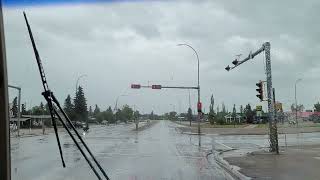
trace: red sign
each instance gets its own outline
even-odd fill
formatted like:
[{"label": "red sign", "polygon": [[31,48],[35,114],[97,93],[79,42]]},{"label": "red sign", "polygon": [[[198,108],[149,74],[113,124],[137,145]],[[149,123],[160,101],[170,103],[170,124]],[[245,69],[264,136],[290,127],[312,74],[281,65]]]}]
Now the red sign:
[{"label": "red sign", "polygon": [[197,105],[198,112],[201,112],[202,107],[202,103],[200,102],[198,102]]},{"label": "red sign", "polygon": [[140,89],[141,87],[141,85],[139,84],[131,84],[131,88],[134,89]]},{"label": "red sign", "polygon": [[152,89],[161,89],[163,87],[160,85],[152,85]]}]

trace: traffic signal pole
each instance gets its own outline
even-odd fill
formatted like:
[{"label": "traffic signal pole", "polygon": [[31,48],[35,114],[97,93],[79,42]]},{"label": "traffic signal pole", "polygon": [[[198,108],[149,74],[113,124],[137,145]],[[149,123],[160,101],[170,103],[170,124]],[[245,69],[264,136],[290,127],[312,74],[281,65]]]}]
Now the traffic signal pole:
[{"label": "traffic signal pole", "polygon": [[269,127],[270,136],[269,134],[270,141],[270,151],[273,152],[277,152],[278,154],[278,142],[277,144],[278,138],[277,127],[275,119],[275,111],[273,98],[272,94],[273,90],[272,85],[272,73],[271,69],[270,48],[270,42],[265,42],[260,49],[259,49],[253,53],[249,52],[251,53],[247,57],[240,61],[236,60],[232,62],[234,65],[233,67],[229,67],[229,65],[225,68],[228,72],[229,71],[240,65],[245,62],[253,58],[264,51],[265,52],[266,66],[267,95],[268,107]]}]

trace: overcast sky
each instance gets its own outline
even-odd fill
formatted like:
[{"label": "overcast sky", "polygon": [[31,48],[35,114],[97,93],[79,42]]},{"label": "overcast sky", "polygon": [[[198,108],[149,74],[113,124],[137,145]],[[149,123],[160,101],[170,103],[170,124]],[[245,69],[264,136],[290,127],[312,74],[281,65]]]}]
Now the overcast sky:
[{"label": "overcast sky", "polygon": [[[129,88],[131,83],[191,86],[197,86],[197,62],[196,57],[191,48],[175,46],[179,43],[187,43],[193,46],[198,52],[200,60],[200,75],[201,97],[207,112],[211,93],[215,98],[215,106],[224,102],[230,111],[234,103],[237,107],[249,103],[253,106],[260,104],[265,106],[266,102],[260,103],[256,96],[255,83],[265,79],[264,53],[229,72],[223,69],[234,60],[236,54],[243,54],[242,58],[246,57],[250,51],[256,51],[266,41],[271,42],[271,52],[273,84],[276,90],[276,99],[284,104],[286,110],[294,100],[294,84],[296,79],[302,78],[297,87],[298,102],[303,104],[310,110],[320,97],[320,70],[319,17],[320,2],[315,0],[305,1],[261,1],[213,0],[211,1],[134,1],[82,4],[65,4],[4,7],[4,15],[9,81],[11,85],[22,86],[22,103],[26,102],[27,106],[36,105],[43,101],[41,81],[23,17],[22,11],[25,10],[29,19],[50,87],[62,104],[68,94],[74,97],[77,77],[85,73],[87,76],[79,80],[79,85],[83,86],[89,105],[98,104],[104,111],[109,105],[114,106],[117,96],[125,94],[119,98],[119,104],[135,105],[142,112],[149,113],[152,109],[158,114],[174,109],[179,112],[185,111],[189,105],[188,100],[189,90],[161,90],[143,89],[137,90]],[[191,106],[195,109],[197,95],[195,90],[191,90]],[[16,94],[15,90],[10,90],[10,101]]]}]

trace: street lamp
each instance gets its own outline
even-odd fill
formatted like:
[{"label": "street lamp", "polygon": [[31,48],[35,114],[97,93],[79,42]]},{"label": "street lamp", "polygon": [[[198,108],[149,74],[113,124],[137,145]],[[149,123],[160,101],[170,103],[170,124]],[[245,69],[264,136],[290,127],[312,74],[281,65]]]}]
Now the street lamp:
[{"label": "street lamp", "polygon": [[198,93],[198,135],[200,135],[201,131],[200,130],[200,123],[201,109],[200,110],[199,108],[201,108],[200,96],[200,83],[199,78],[200,80],[199,64],[199,57],[197,51],[191,46],[187,44],[178,44],[178,46],[187,46],[193,50],[196,55],[198,63],[197,69],[198,73],[197,75],[199,76],[197,77],[198,83],[198,87],[197,85],[198,89],[197,87]]},{"label": "street lamp", "polygon": [[297,126],[298,127],[297,112],[297,93],[296,95],[297,83],[303,80],[300,78],[296,80],[295,83],[295,118]]},{"label": "street lamp", "polygon": [[87,77],[87,75],[86,74],[82,74],[84,75],[80,75],[77,79],[76,84],[76,92],[77,94],[78,84],[79,80],[83,77]]}]

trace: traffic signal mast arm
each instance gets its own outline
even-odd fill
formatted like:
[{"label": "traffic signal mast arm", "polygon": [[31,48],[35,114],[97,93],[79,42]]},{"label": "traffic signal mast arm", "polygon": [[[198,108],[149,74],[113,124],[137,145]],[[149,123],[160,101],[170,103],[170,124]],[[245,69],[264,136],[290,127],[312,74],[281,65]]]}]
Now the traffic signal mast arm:
[{"label": "traffic signal mast arm", "polygon": [[198,89],[198,87],[190,86],[166,86],[158,85],[146,86],[138,84],[131,84],[131,88],[134,89],[146,88],[159,89]]},{"label": "traffic signal mast arm", "polygon": [[229,65],[225,68],[227,71],[231,70],[245,62],[251,59],[252,59],[259,54],[264,51],[265,47],[264,44],[262,47],[255,52],[254,53],[250,53],[246,58],[240,61],[235,60],[234,62],[235,62],[233,67],[229,67]]}]

